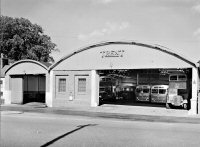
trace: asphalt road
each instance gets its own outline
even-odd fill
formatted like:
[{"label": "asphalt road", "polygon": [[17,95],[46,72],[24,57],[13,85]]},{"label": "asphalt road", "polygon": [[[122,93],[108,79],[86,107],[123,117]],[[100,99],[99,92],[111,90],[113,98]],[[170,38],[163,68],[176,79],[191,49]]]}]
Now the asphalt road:
[{"label": "asphalt road", "polygon": [[38,147],[40,146],[45,147],[49,146],[72,147],[118,147],[124,146],[125,147],[144,146],[151,147],[157,146],[159,147],[164,146],[171,147],[175,146],[179,147],[183,146],[192,147],[192,146],[196,147],[200,145],[200,124],[184,123],[158,122],[138,121],[134,121],[119,119],[120,120],[115,119],[97,118],[79,116],[65,115],[60,115],[37,113],[31,113],[27,112],[23,113],[15,111],[7,111],[1,113],[1,147]]}]

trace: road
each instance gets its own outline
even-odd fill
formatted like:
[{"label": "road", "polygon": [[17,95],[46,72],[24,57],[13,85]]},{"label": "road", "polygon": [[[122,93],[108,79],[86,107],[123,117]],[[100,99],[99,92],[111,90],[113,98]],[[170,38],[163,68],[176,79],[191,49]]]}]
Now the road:
[{"label": "road", "polygon": [[24,112],[24,113],[12,111],[7,111],[5,112],[1,112],[1,147],[40,147],[38,146],[47,147],[47,146],[54,147],[114,147],[119,147],[123,146],[126,147],[143,146],[152,147],[156,146],[160,147],[162,146],[171,147],[175,146],[179,147],[183,146],[192,147],[192,146],[196,147],[200,145],[200,124],[184,123],[155,122],[143,121],[134,121],[118,119],[113,119],[99,118],[78,116],[49,114],[35,113]]}]

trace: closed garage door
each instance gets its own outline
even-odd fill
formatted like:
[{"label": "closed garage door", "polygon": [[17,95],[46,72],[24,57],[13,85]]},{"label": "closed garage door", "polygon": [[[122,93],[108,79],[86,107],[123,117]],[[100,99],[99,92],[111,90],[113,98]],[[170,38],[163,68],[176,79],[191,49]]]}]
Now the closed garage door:
[{"label": "closed garage door", "polygon": [[19,76],[14,76],[16,77],[11,77],[11,103],[14,103],[19,104],[23,103],[23,78]]}]

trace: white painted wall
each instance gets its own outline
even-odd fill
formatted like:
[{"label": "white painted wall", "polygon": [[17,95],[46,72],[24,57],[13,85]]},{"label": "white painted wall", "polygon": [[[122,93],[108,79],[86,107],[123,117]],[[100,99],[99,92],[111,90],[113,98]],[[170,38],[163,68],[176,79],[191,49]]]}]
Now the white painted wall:
[{"label": "white painted wall", "polygon": [[191,108],[188,112],[189,115],[196,115],[198,111],[197,110],[197,102],[198,96],[199,82],[199,77],[198,68],[192,68],[192,99],[190,100],[191,102]]},{"label": "white painted wall", "polygon": [[[32,61],[34,62],[27,60],[29,61],[17,62],[19,64],[13,64],[10,69],[6,72],[5,79],[5,104],[11,104],[11,92],[12,94],[11,87],[11,75],[26,75],[24,74],[28,75],[31,74],[29,75],[40,74],[44,74],[48,77],[48,73],[47,69],[46,69],[42,66],[41,65],[36,63],[36,61]],[[49,79],[47,78],[46,78],[46,79],[47,84]],[[48,85],[47,88],[48,90]]]},{"label": "white painted wall", "polygon": [[28,74],[42,74],[47,73],[47,70],[45,69],[41,66],[37,64],[30,62],[24,62],[20,63],[16,65],[9,69],[7,73],[6,74],[6,75],[10,75],[23,74],[21,75]]},{"label": "white painted wall", "polygon": [[92,70],[91,73],[91,106],[94,107],[98,106],[99,104],[99,75],[98,75],[96,70]]},{"label": "white painted wall", "polygon": [[[153,49],[139,46],[129,45],[108,45],[104,46],[92,48],[76,54],[63,61],[56,66],[55,66],[53,70],[87,70],[114,69],[135,69],[156,68],[188,68],[192,67],[191,65],[182,60],[178,59],[178,58],[160,51]],[[108,54],[109,52],[111,56],[111,51],[113,51],[113,54],[117,54],[120,56],[116,57],[107,57],[107,52]]]}]

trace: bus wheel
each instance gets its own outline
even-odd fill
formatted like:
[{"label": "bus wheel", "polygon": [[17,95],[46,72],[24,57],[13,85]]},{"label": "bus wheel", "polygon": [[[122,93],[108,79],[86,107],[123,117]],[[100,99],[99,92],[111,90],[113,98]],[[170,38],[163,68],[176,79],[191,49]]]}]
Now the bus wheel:
[{"label": "bus wheel", "polygon": [[170,103],[166,103],[166,109],[170,109],[171,108],[171,104]]},{"label": "bus wheel", "polygon": [[184,103],[183,105],[183,109],[187,110],[188,106],[187,108],[187,103]]}]

